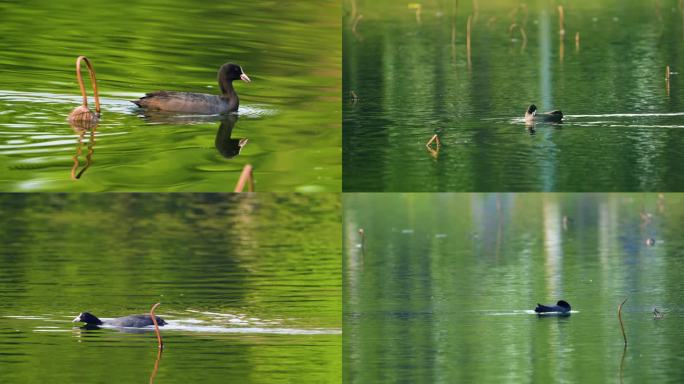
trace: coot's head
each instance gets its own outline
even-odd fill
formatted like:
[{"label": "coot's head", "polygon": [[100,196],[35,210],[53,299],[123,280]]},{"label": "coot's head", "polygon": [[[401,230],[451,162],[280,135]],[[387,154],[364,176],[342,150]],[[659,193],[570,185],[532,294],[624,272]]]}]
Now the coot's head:
[{"label": "coot's head", "polygon": [[538,110],[537,109],[536,105],[533,104],[529,106],[527,112],[529,114],[536,114],[534,113]]},{"label": "coot's head", "polygon": [[563,300],[561,300],[557,302],[557,306],[561,307],[562,308],[567,311],[570,311],[571,309],[570,304]]},{"label": "coot's head", "polygon": [[251,80],[244,72],[241,66],[236,64],[230,63],[226,63],[220,68],[219,72],[220,76],[224,76],[230,81],[239,79],[246,82],[251,82]]},{"label": "coot's head", "polygon": [[88,312],[82,312],[75,318],[74,318],[73,322],[85,322],[86,324],[93,325],[100,325],[103,323],[100,319]]}]

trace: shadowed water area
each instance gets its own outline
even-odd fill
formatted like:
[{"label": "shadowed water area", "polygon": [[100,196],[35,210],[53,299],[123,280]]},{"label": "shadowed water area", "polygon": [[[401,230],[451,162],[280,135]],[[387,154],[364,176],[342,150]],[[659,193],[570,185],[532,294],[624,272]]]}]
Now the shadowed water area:
[{"label": "shadowed water area", "polygon": [[[354,194],[344,196],[344,382],[454,383],[459,382],[497,383],[512,382],[640,383],[644,382],[679,383],[684,375],[681,346],[684,341],[683,241],[681,235],[684,230],[684,196],[677,194],[653,195],[605,194],[589,195],[567,194]],[[570,303],[573,313],[566,317],[539,317],[532,311],[537,303],[553,304],[562,299]],[[629,346],[624,353],[617,312],[618,304],[627,297],[622,313]],[[654,319],[654,308],[665,314],[662,319]],[[365,242],[358,233],[359,227],[364,229]]]},{"label": "shadowed water area", "polygon": [[[249,196],[222,194],[0,194],[0,263],[0,383],[147,382],[157,366],[156,381],[166,383],[225,383],[227,378],[240,383],[280,383],[303,382],[339,383],[341,379],[341,262],[339,197],[335,195],[262,194]],[[147,313],[154,302],[162,302],[156,313],[168,323],[160,329],[165,345],[161,359],[157,355],[157,340],[151,327],[136,329],[108,327],[86,329],[71,320],[84,310],[104,319]]]},{"label": "shadowed water area", "polygon": [[[127,5],[99,0],[87,2],[42,0],[28,2],[0,2],[0,135],[0,191],[232,191],[245,163],[254,165],[256,191],[339,191],[341,187],[340,86],[341,63],[340,8],[336,1],[296,2],[274,2],[268,1],[193,3],[174,0],[137,3]],[[226,62],[238,63],[253,82],[234,81],[240,100],[239,118],[231,122],[227,117],[180,115],[146,117],[129,101],[158,90],[197,92],[218,95],[217,69]],[[94,63],[102,104],[102,119],[94,130],[72,129],[65,118],[81,101],[75,73],[75,60],[78,55],[85,55]],[[239,152],[235,145],[243,138],[248,142]],[[88,80],[85,84],[93,106],[91,87]]]},{"label": "shadowed water area", "polygon": [[[678,167],[684,163],[684,101],[682,91],[684,64],[681,48],[684,43],[684,5],[676,1],[497,1],[441,1],[409,5],[390,1],[348,1],[343,22],[343,158],[345,191],[684,191],[684,175]],[[526,126],[523,117],[528,105],[535,103],[541,111],[560,109],[565,115],[563,124]],[[440,148],[424,146],[435,133],[442,140]],[[674,73],[666,83],[664,70],[668,64]],[[559,3],[563,5],[563,26],[561,35]],[[468,22],[470,17],[470,52],[468,56]]]}]

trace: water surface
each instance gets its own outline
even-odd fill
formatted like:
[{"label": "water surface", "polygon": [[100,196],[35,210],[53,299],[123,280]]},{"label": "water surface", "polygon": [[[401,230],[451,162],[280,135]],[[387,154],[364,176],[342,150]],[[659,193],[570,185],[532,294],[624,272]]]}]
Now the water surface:
[{"label": "water surface", "polygon": [[[679,383],[684,375],[681,347],[684,337],[684,314],[683,265],[684,197],[680,194],[652,195],[608,194],[349,194],[344,196],[344,382],[452,383],[457,382],[499,383],[504,382],[648,382]],[[531,311],[537,303],[554,303],[561,298],[569,302],[574,312],[568,317],[539,318]],[[627,298],[622,314],[629,344],[625,354],[617,314],[618,303]],[[664,319],[654,320],[653,308],[665,313]],[[364,242],[357,229],[364,228]]]},{"label": "water surface", "polygon": [[[339,197],[335,195],[260,194],[252,196],[217,194],[0,194],[0,263],[0,383],[147,382],[157,364],[156,381],[170,383],[225,383],[227,376],[238,382],[270,383],[311,382],[339,383],[341,379],[341,262]],[[160,360],[157,355],[157,341],[152,329],[85,329],[70,321],[83,310],[105,319],[148,312],[154,302],[162,302],[156,313],[170,323],[160,329],[166,345]]]}]

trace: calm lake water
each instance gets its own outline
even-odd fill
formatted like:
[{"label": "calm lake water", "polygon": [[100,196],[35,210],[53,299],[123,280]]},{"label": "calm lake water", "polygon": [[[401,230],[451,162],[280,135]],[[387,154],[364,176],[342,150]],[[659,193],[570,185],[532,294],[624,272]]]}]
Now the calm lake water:
[{"label": "calm lake water", "polygon": [[[207,194],[6,194],[0,195],[0,316],[0,383],[121,383],[148,382],[157,363],[156,383],[224,383],[229,380],[244,383],[337,383],[341,382],[342,305],[340,197],[332,194],[301,195],[293,194],[226,195]],[[137,334],[109,328],[89,331],[70,321],[83,310],[105,318],[144,313],[158,300],[162,306],[155,312],[169,323],[160,329],[166,346],[158,362],[156,338],[151,328]]]},{"label": "calm lake water", "polygon": [[[676,1],[564,1],[564,36],[560,36],[558,2],[547,1],[529,2],[509,1],[439,1],[423,3],[419,14],[404,2],[381,0],[372,2],[348,1],[343,22],[343,158],[345,191],[676,191],[684,190],[684,174],[679,170],[684,161],[684,95],[682,91],[684,28],[684,11]],[[562,125],[536,125],[533,132],[524,125],[523,114],[532,102],[543,111],[561,109],[566,116]],[[424,147],[433,134],[439,134],[442,144],[438,152]],[[471,15],[470,64],[468,59],[467,23]],[[665,81],[666,64],[674,71],[668,86]]]},{"label": "calm lake water", "polygon": [[[684,253],[684,195],[608,194],[349,194],[344,196],[345,263],[344,290],[344,382],[454,383],[459,382],[495,383],[508,382],[641,383],[645,382],[680,383],[684,377],[682,345],[684,341]],[[539,318],[531,311],[537,303],[554,303],[561,298],[569,302],[575,312],[564,318]],[[629,344],[625,356],[616,307],[627,297],[622,313]],[[359,227],[365,230],[365,248],[360,248]],[[654,320],[653,309],[666,313],[664,319]]]},{"label": "calm lake water", "polygon": [[[245,163],[254,165],[256,191],[339,191],[341,187],[341,34],[341,8],[338,1],[327,0],[311,2],[281,1],[216,2],[196,4],[176,0],[139,3],[125,5],[99,0],[83,2],[67,1],[0,2],[0,135],[0,191],[232,191]],[[217,117],[182,116],[169,119],[145,119],[130,101],[156,90],[172,90],[219,94],[216,75],[219,66],[228,61],[240,64],[253,81],[249,85],[237,80],[234,85],[240,97],[239,120],[226,123]],[[72,129],[65,118],[81,101],[74,68],[77,55],[87,55],[94,62],[102,103],[103,118],[93,134]],[[237,157],[233,140],[249,139]],[[71,173],[78,175],[90,160],[91,165],[74,181]]]}]

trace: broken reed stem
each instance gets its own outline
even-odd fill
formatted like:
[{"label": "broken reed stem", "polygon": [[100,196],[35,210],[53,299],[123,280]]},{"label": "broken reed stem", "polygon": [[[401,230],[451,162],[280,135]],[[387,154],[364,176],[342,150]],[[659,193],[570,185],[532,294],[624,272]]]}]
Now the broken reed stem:
[{"label": "broken reed stem", "polygon": [[93,87],[95,104],[96,104],[96,112],[99,117],[100,113],[100,104],[96,80],[96,77],[94,69],[88,58],[84,56],[79,56],[76,62],[76,66],[77,78],[81,92],[83,100],[82,105],[87,108],[88,101],[84,83],[81,73],[81,61],[85,61],[88,69],[92,87]]},{"label": "broken reed stem", "polygon": [[233,192],[243,192],[246,183],[248,183],[248,192],[254,192],[253,171],[253,167],[249,164],[244,166],[239,179]]},{"label": "broken reed stem", "polygon": [[580,45],[580,32],[576,32],[575,37],[575,45],[576,51],[579,51]]},{"label": "broken reed stem", "polygon": [[626,302],[628,298],[625,298],[619,306],[618,309],[618,316],[621,328],[622,335],[623,335],[624,342],[625,348],[627,345],[627,339],[621,315],[622,308],[624,303]]},{"label": "broken reed stem", "polygon": [[469,15],[467,21],[467,29],[466,40],[467,54],[467,58],[468,68],[472,67],[471,66],[471,33],[472,15]]},{"label": "broken reed stem", "polygon": [[426,147],[431,147],[431,145],[434,141],[435,142],[437,147],[439,147],[441,143],[437,134],[434,134],[431,138],[426,144]]},{"label": "broken reed stem", "polygon": [[361,238],[361,246],[362,250],[365,250],[365,232],[363,228],[359,228],[358,231],[359,234]]},{"label": "broken reed stem", "polygon": [[523,49],[526,47],[527,41],[527,36],[524,27],[515,23],[513,23],[509,28],[509,37],[512,41],[513,37],[513,31],[514,31],[516,27],[520,32],[522,40],[521,48]]},{"label": "broken reed stem", "polygon": [[163,343],[159,329],[155,314],[154,313],[155,309],[161,304],[157,303],[152,306],[152,307],[150,311],[150,317],[154,325],[154,327],[158,342],[158,347],[159,349],[163,349]]},{"label": "broken reed stem", "polygon": [[564,35],[565,34],[564,23],[564,13],[563,6],[561,5],[558,6],[559,16],[559,33],[560,35]]}]

